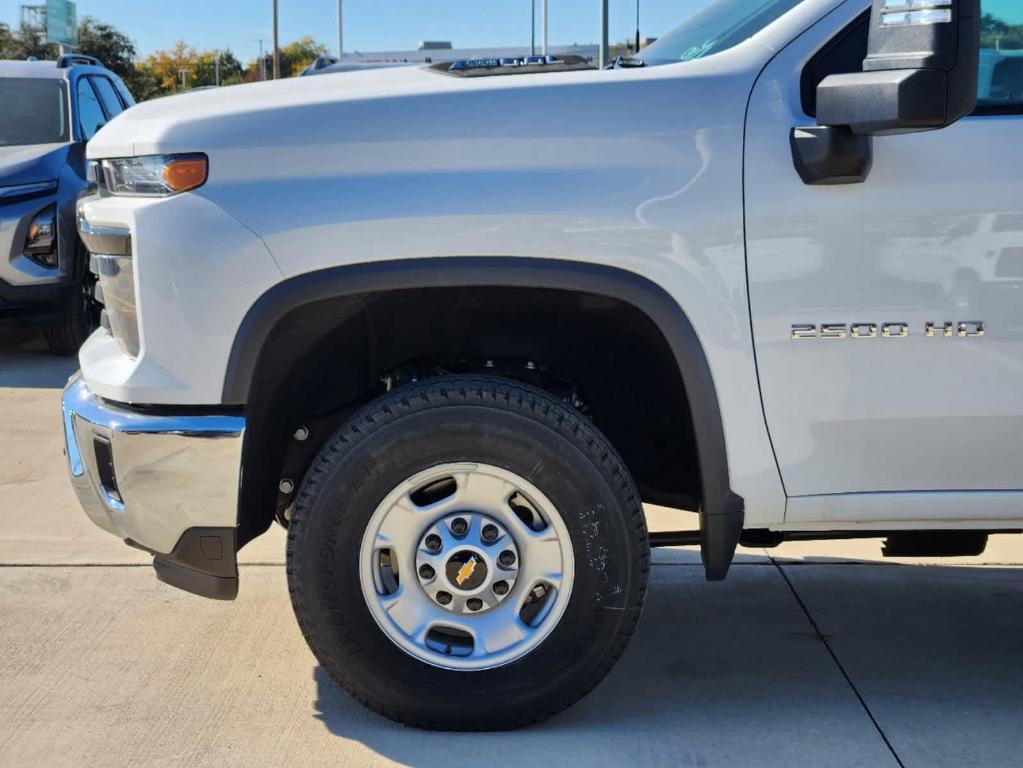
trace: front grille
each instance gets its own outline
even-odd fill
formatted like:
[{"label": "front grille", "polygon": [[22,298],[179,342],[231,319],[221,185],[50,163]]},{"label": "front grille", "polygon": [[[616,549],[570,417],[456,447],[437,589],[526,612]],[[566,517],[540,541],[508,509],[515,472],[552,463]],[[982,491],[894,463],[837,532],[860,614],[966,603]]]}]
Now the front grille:
[{"label": "front grille", "polygon": [[78,227],[82,241],[90,252],[89,269],[97,278],[94,297],[103,308],[101,314],[101,324],[113,337],[125,353],[133,357],[138,356],[140,349],[139,330],[135,292],[132,244],[129,230],[125,228],[93,225],[86,220],[79,208]]},{"label": "front grille", "polygon": [[95,300],[102,305],[101,325],[108,330],[126,354],[134,357],[138,355],[140,350],[139,330],[135,297],[133,261],[131,256],[117,256],[105,254],[93,254],[89,261],[98,279],[95,292]]}]

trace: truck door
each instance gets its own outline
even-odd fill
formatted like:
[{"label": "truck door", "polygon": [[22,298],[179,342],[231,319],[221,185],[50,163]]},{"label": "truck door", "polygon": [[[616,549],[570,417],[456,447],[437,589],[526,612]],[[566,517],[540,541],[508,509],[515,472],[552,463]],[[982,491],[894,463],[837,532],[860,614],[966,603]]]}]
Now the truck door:
[{"label": "truck door", "polygon": [[807,186],[795,172],[789,142],[792,127],[813,124],[815,85],[829,72],[858,70],[866,51],[868,2],[849,0],[774,57],[754,86],[748,111],[745,168],[747,256],[752,324],[765,416],[788,497],[786,523],[1023,519],[1023,328],[1023,49],[1023,8],[1001,0],[986,0],[981,77],[981,104],[975,114],[942,131],[873,138],[873,168],[865,183],[831,186]]}]

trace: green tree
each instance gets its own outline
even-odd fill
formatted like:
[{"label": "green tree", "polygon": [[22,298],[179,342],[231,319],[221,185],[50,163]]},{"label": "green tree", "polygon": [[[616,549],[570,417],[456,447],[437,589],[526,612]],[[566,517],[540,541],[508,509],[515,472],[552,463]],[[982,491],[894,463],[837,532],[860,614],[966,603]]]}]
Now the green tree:
[{"label": "green tree", "polygon": [[79,42],[75,52],[97,58],[109,69],[125,80],[129,80],[135,71],[136,48],[131,39],[111,25],[98,21],[91,17],[86,17],[79,23],[78,34]]},{"label": "green tree", "polygon": [[195,48],[188,46],[184,40],[179,40],[172,49],[155,52],[139,65],[139,69],[144,71],[156,82],[159,93],[164,94],[186,90],[193,85],[199,55]]},{"label": "green tree", "polygon": [[59,51],[57,44],[46,43],[45,32],[23,26],[10,37],[11,50],[4,53],[4,58],[23,60],[33,57],[42,60],[55,60]]},{"label": "green tree", "polygon": [[10,28],[9,25],[0,23],[0,59],[14,59],[16,43],[15,37]]},{"label": "green tree", "polygon": [[160,81],[150,69],[142,65],[135,65],[131,74],[123,79],[137,102],[142,102],[165,94],[160,86]]},{"label": "green tree", "polygon": [[989,13],[982,15],[981,26],[981,44],[983,48],[1003,50],[1023,49],[1023,25],[1010,25],[1001,19]]},{"label": "green tree", "polygon": [[[198,55],[191,83],[193,87],[216,85],[216,59],[218,51],[204,51]],[[243,74],[243,68],[241,64],[230,50],[219,52],[220,58],[220,85],[228,85],[242,82]]]},{"label": "green tree", "polygon": [[316,42],[312,36],[307,36],[280,48],[281,72],[281,77],[291,77],[299,75],[302,70],[310,65],[317,57],[326,53],[327,49],[324,44]]},{"label": "green tree", "polygon": [[[258,57],[251,60],[244,68],[242,76],[242,82],[257,82],[261,80],[260,60]],[[263,60],[264,70],[268,80],[272,75],[272,55],[264,53]]]}]

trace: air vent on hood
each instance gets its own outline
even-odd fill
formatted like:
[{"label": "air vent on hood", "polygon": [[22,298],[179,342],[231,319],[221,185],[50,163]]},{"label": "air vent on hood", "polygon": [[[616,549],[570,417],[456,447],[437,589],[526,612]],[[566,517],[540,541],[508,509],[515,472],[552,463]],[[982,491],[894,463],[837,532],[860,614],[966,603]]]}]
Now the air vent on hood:
[{"label": "air vent on hood", "polygon": [[428,69],[444,74],[459,77],[475,77],[583,70],[596,68],[587,59],[576,55],[557,57],[548,55],[502,58],[491,58],[459,60],[452,62],[440,62],[429,66]]}]

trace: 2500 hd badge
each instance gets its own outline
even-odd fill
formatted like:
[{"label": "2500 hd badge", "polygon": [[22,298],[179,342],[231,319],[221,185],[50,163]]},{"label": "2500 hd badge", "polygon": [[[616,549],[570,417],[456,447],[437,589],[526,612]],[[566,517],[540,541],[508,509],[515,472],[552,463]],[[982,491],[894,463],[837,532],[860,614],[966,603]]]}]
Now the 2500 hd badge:
[{"label": "2500 hd badge", "polygon": [[[815,324],[792,324],[791,338],[796,340],[813,339],[865,339],[886,338],[908,338],[911,334],[911,324],[906,322],[889,322],[881,324],[871,323],[826,323],[819,326]],[[985,333],[985,321],[935,322],[929,321],[923,324],[923,335],[927,337],[945,337],[976,338],[983,337]]]}]

